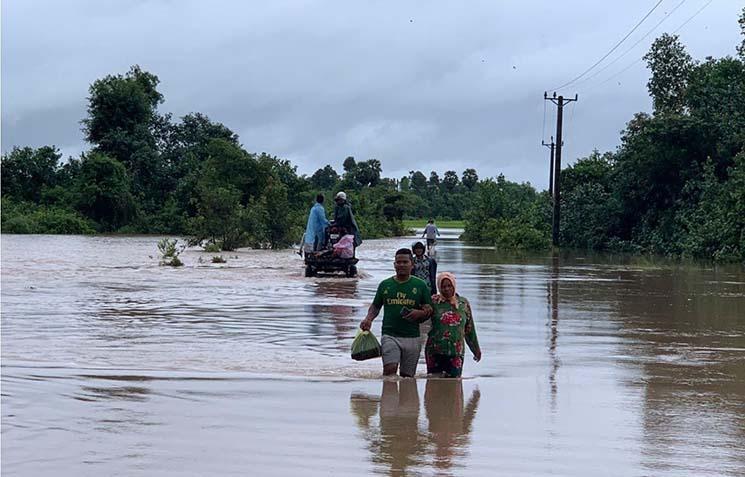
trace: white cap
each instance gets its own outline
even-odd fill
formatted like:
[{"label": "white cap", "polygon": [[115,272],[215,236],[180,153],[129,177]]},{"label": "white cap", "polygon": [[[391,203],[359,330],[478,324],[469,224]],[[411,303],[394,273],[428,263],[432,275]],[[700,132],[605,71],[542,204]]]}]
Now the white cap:
[{"label": "white cap", "polygon": [[339,199],[346,200],[346,193],[342,191],[341,191],[336,194],[335,199]]}]

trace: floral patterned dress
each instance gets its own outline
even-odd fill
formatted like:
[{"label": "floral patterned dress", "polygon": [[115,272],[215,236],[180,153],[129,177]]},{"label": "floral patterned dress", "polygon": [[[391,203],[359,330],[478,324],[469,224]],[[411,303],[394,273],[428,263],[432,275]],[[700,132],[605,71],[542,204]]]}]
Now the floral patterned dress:
[{"label": "floral patterned dress", "polygon": [[470,305],[467,299],[457,294],[457,308],[447,302],[433,304],[434,313],[432,317],[432,327],[429,333],[425,348],[425,356],[428,374],[442,374],[452,377],[458,377],[462,374],[464,351],[464,340],[475,357],[481,354]]}]

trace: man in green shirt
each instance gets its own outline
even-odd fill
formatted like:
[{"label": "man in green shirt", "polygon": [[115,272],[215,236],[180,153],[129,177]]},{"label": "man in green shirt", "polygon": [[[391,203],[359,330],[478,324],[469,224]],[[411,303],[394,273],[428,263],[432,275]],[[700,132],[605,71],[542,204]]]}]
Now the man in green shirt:
[{"label": "man in green shirt", "polygon": [[421,349],[419,324],[432,316],[431,296],[427,283],[411,274],[413,266],[412,252],[404,247],[396,252],[394,264],[396,275],[380,282],[377,292],[365,318],[360,324],[360,328],[366,331],[370,329],[373,321],[383,308],[384,312],[381,344],[384,375],[395,375],[400,366],[400,376],[405,377],[414,377]]}]

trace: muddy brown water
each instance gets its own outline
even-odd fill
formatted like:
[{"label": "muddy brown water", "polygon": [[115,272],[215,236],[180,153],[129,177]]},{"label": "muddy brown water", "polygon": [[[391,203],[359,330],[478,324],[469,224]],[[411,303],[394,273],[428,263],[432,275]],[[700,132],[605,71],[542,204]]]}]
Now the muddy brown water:
[{"label": "muddy brown water", "polygon": [[[301,259],[289,251],[241,251],[224,254],[227,264],[209,264],[211,255],[188,249],[182,256],[187,266],[179,269],[158,266],[155,237],[2,236],[2,475],[378,475],[745,476],[745,273],[740,267],[715,267],[603,256],[513,257],[443,239],[436,248],[441,269],[456,273],[459,292],[470,299],[485,358],[477,364],[467,356],[463,380],[426,379],[422,362],[416,379],[382,380],[380,361],[357,363],[349,359],[349,346],[378,282],[392,273],[392,252],[413,239],[369,240],[359,249],[361,278],[303,278]],[[379,336],[380,318],[372,328]]]}]

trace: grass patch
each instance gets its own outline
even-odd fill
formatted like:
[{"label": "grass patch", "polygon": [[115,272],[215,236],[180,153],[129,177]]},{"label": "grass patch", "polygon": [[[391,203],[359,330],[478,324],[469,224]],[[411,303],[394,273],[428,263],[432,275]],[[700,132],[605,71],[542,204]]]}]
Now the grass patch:
[{"label": "grass patch", "polygon": [[[450,228],[463,229],[465,222],[461,220],[435,220],[435,224],[439,229]],[[414,219],[412,220],[403,220],[404,227],[409,228],[423,228],[426,226],[428,219]]]}]

